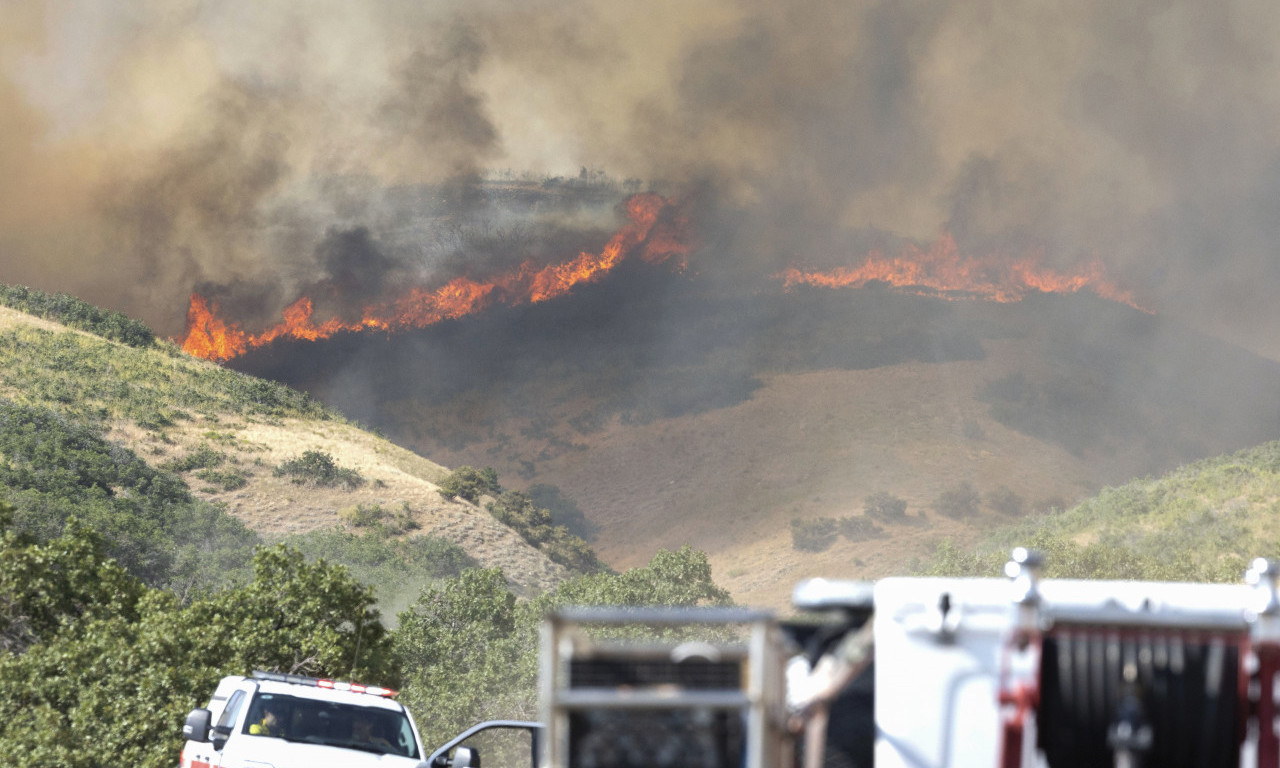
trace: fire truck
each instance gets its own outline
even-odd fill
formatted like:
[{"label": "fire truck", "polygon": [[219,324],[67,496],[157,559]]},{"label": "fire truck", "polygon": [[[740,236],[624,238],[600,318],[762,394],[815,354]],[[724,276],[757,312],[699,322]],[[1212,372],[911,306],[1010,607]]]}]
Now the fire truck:
[{"label": "fire truck", "polygon": [[425,752],[415,723],[407,709],[392,699],[396,692],[386,688],[302,676],[256,671],[250,676],[230,676],[222,678],[207,706],[190,712],[182,729],[186,742],[181,755],[181,768],[332,768],[370,766],[414,768],[425,765]]},{"label": "fire truck", "polygon": [[1043,579],[1040,555],[1017,548],[1006,567],[1006,579],[888,578],[876,583],[814,579],[797,585],[792,598],[799,615],[783,622],[766,612],[722,608],[686,609],[567,608],[549,615],[541,630],[540,723],[505,721],[481,724],[426,755],[410,715],[383,689],[266,673],[224,679],[207,708],[195,710],[187,719],[182,767],[376,765],[421,768],[479,768],[479,752],[466,741],[476,732],[493,727],[528,729],[532,768],[830,768],[978,766],[1004,768],[1280,767],[1280,612],[1279,563],[1256,559],[1239,585]]},{"label": "fire truck", "polygon": [[[683,611],[568,609],[550,616],[543,628],[540,696],[545,727],[541,764],[558,768],[769,768],[971,766],[1018,768],[1077,766],[1280,767],[1277,707],[1280,672],[1280,600],[1277,596],[1277,562],[1256,559],[1240,585],[1043,579],[1040,555],[1018,548],[1006,567],[1007,579],[891,578],[874,583],[812,579],[797,586],[792,599],[801,616],[781,623],[768,614],[718,609]],[[646,627],[650,639],[638,641],[625,630]]]}]

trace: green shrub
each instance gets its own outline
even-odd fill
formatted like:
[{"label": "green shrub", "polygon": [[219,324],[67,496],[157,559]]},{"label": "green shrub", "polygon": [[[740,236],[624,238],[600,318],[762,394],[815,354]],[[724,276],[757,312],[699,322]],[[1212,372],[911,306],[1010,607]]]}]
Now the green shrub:
[{"label": "green shrub", "polygon": [[964,481],[952,488],[945,491],[939,495],[932,505],[935,512],[945,516],[958,519],[971,517],[978,512],[980,499],[979,494],[970,482]]},{"label": "green shrub", "polygon": [[790,524],[793,544],[793,548],[801,551],[818,552],[826,550],[835,540],[837,536],[837,523],[835,519],[822,517],[810,520],[792,519]]},{"label": "green shrub", "polygon": [[413,516],[413,511],[408,502],[402,502],[402,509],[394,515],[393,522],[395,529],[401,532],[407,532],[417,530],[421,528],[421,523]]},{"label": "green shrub", "polygon": [[535,504],[548,510],[555,525],[562,525],[570,532],[589,542],[594,540],[600,527],[591,522],[573,500],[565,497],[557,486],[549,484],[538,484],[528,488],[527,492]]},{"label": "green shrub", "polygon": [[489,512],[498,520],[514,530],[527,542],[542,551],[553,561],[582,573],[591,573],[608,570],[587,543],[579,537],[571,533],[563,526],[554,525],[550,512],[534,503],[528,494],[517,491],[505,491],[493,502],[488,505]]},{"label": "green shrub", "polygon": [[308,450],[298,457],[284,461],[272,472],[276,476],[288,476],[294,484],[309,484],[328,487],[341,487],[345,490],[353,490],[364,484],[365,480],[356,470],[339,467],[330,454],[316,450]]},{"label": "green shrub", "polygon": [[466,465],[457,468],[448,475],[438,484],[440,494],[449,499],[457,497],[476,504],[482,495],[491,495],[496,496],[501,492],[496,471],[491,467],[486,467],[482,470]]},{"label": "green shrub", "polygon": [[1008,516],[1021,516],[1025,511],[1025,503],[1021,496],[1007,487],[1003,485],[987,494],[987,506],[998,513]]},{"label": "green shrub", "polygon": [[464,571],[478,566],[478,562],[453,541],[433,536],[410,536],[399,538],[385,527],[375,526],[354,531],[338,527],[291,535],[282,539],[290,548],[300,550],[309,561],[321,560],[345,566],[356,579],[374,589],[385,615],[391,615],[414,600],[421,590],[438,579],[458,576]]},{"label": "green shrub", "polygon": [[847,516],[838,518],[836,528],[838,533],[850,541],[861,541],[879,536],[884,532],[874,521],[864,516]]},{"label": "green shrub", "polygon": [[361,504],[339,511],[339,518],[344,522],[354,527],[372,527],[381,522],[388,515],[380,504]]},{"label": "green shrub", "polygon": [[0,365],[9,383],[22,382],[14,397],[29,405],[50,406],[76,420],[103,424],[115,420],[132,421],[157,434],[179,419],[190,419],[193,412],[213,420],[219,413],[273,418],[292,416],[333,420],[342,419],[303,394],[273,382],[266,382],[226,369],[197,363],[168,343],[141,349],[129,349],[103,339],[79,333],[53,331],[28,325],[17,325],[0,331]]},{"label": "green shrub", "polygon": [[224,511],[194,499],[180,476],[153,469],[129,449],[106,440],[98,428],[78,424],[53,411],[0,401],[0,487],[4,499],[14,506],[14,528],[44,542],[61,536],[69,518],[75,516],[102,538],[108,554],[132,574],[152,586],[172,585],[184,596],[224,582],[237,563],[245,563],[258,537]]},{"label": "green shrub", "polygon": [[6,592],[6,617],[14,620],[0,640],[16,639],[23,652],[0,652],[0,764],[7,766],[102,766],[104,757],[135,768],[169,768],[183,743],[175,724],[227,673],[255,669],[281,670],[325,677],[343,676],[375,683],[393,684],[397,675],[389,636],[379,619],[372,592],[338,566],[305,562],[300,554],[281,548],[263,549],[254,557],[252,581],[181,605],[172,594],[142,586],[103,553],[88,531],[69,525],[65,535],[40,546],[15,536],[0,522],[0,581]]},{"label": "green shrub", "polygon": [[220,466],[226,461],[227,455],[214,449],[207,445],[202,445],[181,459],[176,459],[165,464],[164,468],[170,471],[179,472],[187,472],[200,469],[214,468]]},{"label": "green shrub", "polygon": [[211,484],[215,489],[225,491],[237,490],[246,486],[248,482],[248,475],[239,469],[231,468],[229,469],[203,469],[196,472],[195,476],[199,479]]},{"label": "green shrub", "polygon": [[170,416],[161,410],[156,410],[137,418],[136,422],[139,427],[146,430],[158,432],[169,426],[173,426],[174,422]]},{"label": "green shrub", "polygon": [[[549,610],[567,605],[665,606],[732,605],[727,592],[714,584],[705,554],[686,547],[678,551],[659,550],[647,566],[620,573],[599,573],[577,577],[529,601],[517,601],[500,569],[474,570],[430,586],[400,617],[392,638],[403,679],[400,701],[412,710],[432,713],[423,719],[422,735],[427,744],[439,744],[469,725],[496,715],[531,719],[537,717],[538,629]],[[515,760],[501,761],[501,751],[484,755],[494,765],[516,765]]]},{"label": "green shrub", "polygon": [[904,517],[907,507],[907,501],[886,492],[876,492],[866,497],[864,501],[864,509],[867,515],[888,522],[899,521]]},{"label": "green shrub", "polygon": [[118,312],[102,309],[67,294],[51,294],[24,286],[15,286],[0,284],[0,304],[80,330],[86,331],[134,347],[151,347],[155,341],[154,332],[143,323]]}]

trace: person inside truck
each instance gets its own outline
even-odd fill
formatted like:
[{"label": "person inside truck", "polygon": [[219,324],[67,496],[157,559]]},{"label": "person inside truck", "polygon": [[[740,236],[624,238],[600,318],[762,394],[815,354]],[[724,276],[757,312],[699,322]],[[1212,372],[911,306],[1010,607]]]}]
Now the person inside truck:
[{"label": "person inside truck", "polygon": [[279,706],[268,701],[264,706],[261,719],[251,724],[248,732],[253,735],[280,737],[283,733],[283,724],[279,712]]},{"label": "person inside truck", "polygon": [[352,738],[354,742],[373,746],[386,751],[399,752],[399,748],[393,746],[391,742],[375,731],[375,724],[371,716],[363,713],[356,713],[352,720]]}]

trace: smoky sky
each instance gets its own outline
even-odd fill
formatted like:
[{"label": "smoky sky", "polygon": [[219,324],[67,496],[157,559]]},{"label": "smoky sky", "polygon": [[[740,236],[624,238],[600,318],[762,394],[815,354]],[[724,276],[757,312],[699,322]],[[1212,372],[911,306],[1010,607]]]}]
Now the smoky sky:
[{"label": "smoky sky", "polygon": [[472,181],[480,175],[572,176],[587,168],[681,189],[713,190],[696,226],[723,278],[757,278],[786,265],[855,263],[862,253],[832,251],[842,244],[897,240],[930,241],[945,230],[971,252],[1036,252],[1061,265],[1097,257],[1111,276],[1159,313],[1279,358],[1280,191],[1280,5],[1262,0],[1019,2],[668,0],[639,4],[575,0],[275,4],[186,0],[45,0],[0,6],[0,280],[69,292],[140,317],[168,336],[181,333],[188,293],[199,287],[219,288],[229,301],[264,303],[248,314],[268,318],[309,288],[342,283],[363,298],[393,284],[465,272],[471,242],[477,259],[494,261],[494,243],[520,243],[550,259],[553,245],[618,225],[613,205],[527,210],[487,198]]}]

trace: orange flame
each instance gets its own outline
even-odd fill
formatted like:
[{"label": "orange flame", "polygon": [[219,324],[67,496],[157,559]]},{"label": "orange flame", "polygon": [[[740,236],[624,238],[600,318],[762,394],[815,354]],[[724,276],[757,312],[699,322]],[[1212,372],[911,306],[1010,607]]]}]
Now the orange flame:
[{"label": "orange flame", "polygon": [[282,322],[260,333],[250,334],[216,316],[218,309],[197,293],[191,295],[185,336],[181,342],[183,350],[196,357],[220,361],[228,360],[281,338],[319,340],[343,331],[394,330],[423,327],[448,319],[456,319],[482,310],[495,303],[514,304],[545,301],[568,294],[576,285],[598,279],[639,248],[639,258],[655,264],[678,256],[681,269],[691,247],[687,220],[676,211],[673,203],[653,193],[632,196],[625,204],[629,221],[612,237],[599,254],[584,253],[564,263],[537,268],[530,262],[485,284],[462,276],[434,289],[415,287],[385,302],[365,307],[359,322],[347,322],[335,317],[317,325],[312,319],[312,299],[303,296],[284,310]]},{"label": "orange flame", "polygon": [[792,267],[776,275],[788,289],[796,285],[810,285],[834,288],[860,287],[872,282],[882,282],[897,288],[927,295],[949,298],[978,298],[999,302],[1017,302],[1033,291],[1048,293],[1074,293],[1086,289],[1103,298],[1125,304],[1146,313],[1150,311],[1139,305],[1131,292],[1122,289],[1107,278],[1101,262],[1095,259],[1083,265],[1073,274],[1065,274],[1040,265],[1035,257],[1026,257],[1013,260],[997,256],[977,257],[960,254],[951,235],[943,235],[927,251],[908,245],[899,257],[891,258],[876,250],[871,251],[862,265],[853,269],[841,267],[827,272],[805,272]]}]

